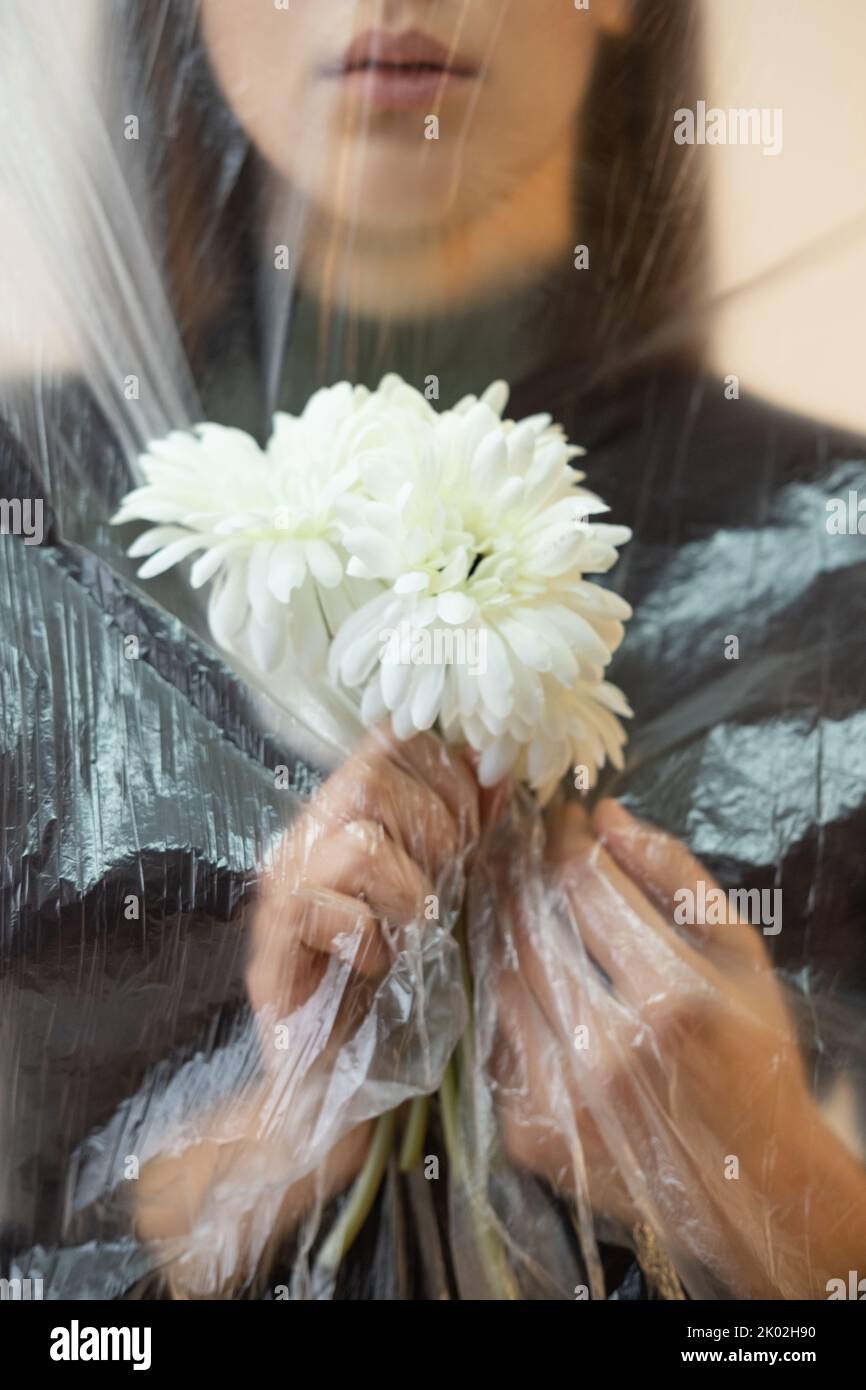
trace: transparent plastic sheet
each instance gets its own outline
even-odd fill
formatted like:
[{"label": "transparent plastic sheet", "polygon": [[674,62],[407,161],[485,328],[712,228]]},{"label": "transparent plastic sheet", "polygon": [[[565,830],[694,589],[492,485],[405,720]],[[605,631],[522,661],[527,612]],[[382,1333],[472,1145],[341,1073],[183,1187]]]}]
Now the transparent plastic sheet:
[{"label": "transparent plastic sheet", "polygon": [[[715,309],[701,302],[700,222],[705,150],[671,169],[670,113],[695,88],[693,7],[645,5],[580,62],[584,134],[578,165],[588,231],[567,236],[567,275],[557,265],[557,156],[539,174],[537,219],[521,208],[481,246],[445,243],[427,282],[394,244],[357,265],[371,219],[365,176],[396,220],[420,193],[379,170],[375,119],[360,102],[360,135],[333,154],[329,118],[314,90],[289,82],[275,111],[266,101],[290,54],[280,24],[323,63],[371,25],[431,24],[445,46],[465,46],[523,120],[507,52],[557,33],[502,3],[247,5],[233,38],[221,4],[94,4],[75,18],[9,1],[0,14],[4,199],[19,240],[6,260],[5,336],[18,352],[3,370],[2,495],[45,500],[43,543],[2,535],[3,972],[0,987],[0,1206],[4,1275],[43,1278],[46,1297],[733,1298],[814,1296],[839,1276],[831,1233],[862,1223],[864,1079],[866,747],[863,651],[848,639],[863,617],[864,538],[827,536],[825,502],[865,483],[861,441],[749,400],[732,412],[693,354]],[[635,534],[608,580],[636,609],[612,673],[636,709],[625,773],[604,773],[600,789],[636,812],[634,822],[569,786],[545,809],[514,783],[478,790],[471,761],[430,734],[405,745],[363,729],[353,703],[285,664],[266,681],[244,648],[214,644],[203,599],[180,570],[144,582],[110,518],[140,476],[139,453],[151,439],[206,418],[267,438],[274,409],[300,411],[313,388],[346,377],[375,384],[387,368],[422,386],[435,373],[443,407],[503,374],[514,381],[511,415],[549,411],[586,450],[588,479]],[[477,182],[480,204],[508,203],[509,141],[482,139],[496,103],[461,106],[459,130],[423,148],[436,200]],[[678,924],[674,894],[721,887],[782,896],[783,922]],[[651,117],[641,142],[609,161],[610,109],[643,83]],[[414,1167],[400,1164],[413,1099],[435,1095]],[[605,276],[585,283],[572,270],[574,240],[604,248]],[[254,34],[252,86],[224,60],[239,36]],[[345,1258],[339,1250],[377,1156],[382,1170]],[[299,153],[288,178],[267,177],[281,139]],[[833,1108],[842,1096],[853,1115],[839,1141]],[[726,633],[740,634],[741,660],[723,660]],[[336,192],[326,217],[319,177]]]}]

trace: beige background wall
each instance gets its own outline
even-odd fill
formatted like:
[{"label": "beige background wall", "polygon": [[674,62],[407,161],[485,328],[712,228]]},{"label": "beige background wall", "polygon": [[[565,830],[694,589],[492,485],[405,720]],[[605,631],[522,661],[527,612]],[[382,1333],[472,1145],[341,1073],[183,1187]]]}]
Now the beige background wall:
[{"label": "beige background wall", "polygon": [[706,100],[716,106],[782,107],[784,144],[779,157],[764,157],[759,148],[710,147],[713,267],[713,286],[724,304],[713,326],[712,361],[721,373],[737,372],[743,389],[757,391],[791,407],[866,430],[866,12],[866,0],[703,0],[706,25]]}]

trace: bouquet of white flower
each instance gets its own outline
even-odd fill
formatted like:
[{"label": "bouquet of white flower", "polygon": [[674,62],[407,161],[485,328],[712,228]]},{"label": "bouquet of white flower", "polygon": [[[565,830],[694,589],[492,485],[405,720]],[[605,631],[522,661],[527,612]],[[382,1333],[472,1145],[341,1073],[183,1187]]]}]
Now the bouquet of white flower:
[{"label": "bouquet of white flower", "polygon": [[[620,597],[586,578],[610,569],[630,531],[596,520],[607,509],[572,464],[581,451],[546,414],[516,422],[503,418],[509,392],[502,382],[442,413],[397,376],[388,376],[374,392],[344,383],[314,394],[300,417],[278,414],[265,450],[243,432],[209,423],[153,442],[142,460],[146,483],[126,496],[114,523],[152,522],[130,547],[130,555],[147,557],[138,574],[147,579],[196,554],[189,580],[197,588],[213,580],[208,619],[218,645],[244,659],[274,691],[296,668],[352,700],[363,725],[372,728],[388,720],[398,742],[433,729],[449,744],[471,748],[479,783],[489,788],[511,774],[546,801],[570,768],[582,769],[582,786],[591,786],[607,758],[620,768],[625,736],[619,717],[631,714],[622,693],[603,678],[631,609]],[[369,1211],[392,1143],[393,1113],[384,1113],[353,1195],[320,1254],[319,1266],[332,1273]],[[468,1164],[458,1138],[455,1075],[447,1071],[439,1095],[445,1136],[455,1169],[466,1177]],[[489,1229],[478,1223],[477,1248],[493,1288],[510,1297],[508,1274]],[[403,1136],[403,1167],[412,1166],[425,1132],[427,1096],[416,1096]],[[470,1013],[473,986],[463,970]]]},{"label": "bouquet of white flower", "polygon": [[618,717],[631,714],[622,693],[604,679],[604,669],[621,641],[630,606],[585,576],[609,571],[630,531],[593,519],[607,509],[571,464],[581,452],[545,414],[518,422],[502,419],[509,393],[502,382],[442,413],[400,378],[389,375],[375,392],[345,383],[316,393],[299,418],[278,414],[266,449],[240,431],[208,423],[154,442],[142,461],[147,482],[126,496],[114,523],[144,520],[157,524],[137,538],[129,554],[148,557],[138,573],[150,578],[200,551],[189,576],[195,588],[215,579],[208,612],[214,637],[225,649],[248,652],[265,677],[288,654],[309,673],[326,673],[334,685],[357,693],[362,719],[369,728],[388,717],[399,740],[435,727],[449,743],[466,743],[477,752],[479,781],[489,787],[511,772],[546,798],[572,765],[585,766],[589,785],[607,758],[620,767],[625,736]]}]

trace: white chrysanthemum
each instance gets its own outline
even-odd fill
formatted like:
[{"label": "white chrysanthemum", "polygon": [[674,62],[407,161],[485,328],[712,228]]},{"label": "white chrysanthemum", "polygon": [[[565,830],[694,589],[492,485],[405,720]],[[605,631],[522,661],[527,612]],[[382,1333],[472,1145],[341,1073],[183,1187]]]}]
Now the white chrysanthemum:
[{"label": "white chrysanthemum", "polygon": [[357,603],[356,591],[370,589],[347,581],[336,504],[357,482],[353,440],[371,392],[345,384],[315,393],[299,418],[275,415],[273,433],[265,451],[244,431],[206,423],[187,432],[178,430],[151,444],[141,461],[147,482],[127,495],[113,520],[116,525],[138,519],[158,523],[135,541],[128,552],[134,557],[149,556],[138,572],[141,578],[153,577],[200,551],[189,576],[196,589],[215,577],[209,604],[209,620],[216,640],[227,649],[247,651],[264,671],[272,669],[290,648],[304,670],[323,664],[331,634]]},{"label": "white chrysanthemum", "polygon": [[398,377],[389,376],[375,392],[343,384],[315,394],[300,417],[277,415],[266,451],[241,431],[206,424],[153,443],[143,460],[146,484],[127,496],[115,521],[143,520],[157,523],[133,544],[130,554],[149,557],[139,572],[146,579],[201,551],[190,572],[194,586],[215,579],[209,610],[213,634],[224,647],[251,656],[266,672],[288,660],[314,671],[327,653],[332,683],[357,694],[367,725],[388,717],[403,740],[436,725],[449,741],[467,742],[479,753],[479,777],[489,786],[511,771],[546,795],[571,766],[584,765],[589,783],[606,758],[621,766],[624,735],[618,717],[631,713],[621,693],[604,680],[604,670],[621,639],[630,608],[619,597],[584,578],[609,569],[630,532],[592,519],[607,509],[571,465],[579,453],[546,414],[517,423],[502,419],[509,393],[503,382],[441,414]]},{"label": "white chrysanthemum", "polygon": [[496,382],[480,401],[470,396],[452,411],[436,414],[419,394],[395,377],[384,379],[378,394],[391,415],[400,412],[405,426],[372,447],[364,440],[357,457],[361,489],[340,505],[348,574],[388,586],[343,623],[330,651],[331,677],[362,691],[362,715],[369,725],[390,714],[395,733],[403,740],[437,723],[449,740],[466,740],[480,755],[479,776],[489,786],[511,770],[546,795],[573,764],[585,765],[590,784],[606,757],[620,767],[625,736],[617,716],[631,714],[622,694],[603,679],[604,669],[621,640],[630,609],[619,597],[584,578],[610,569],[629,530],[589,520],[608,508],[585,488],[570,461],[580,453],[546,414],[517,423],[502,420],[508,388]]}]

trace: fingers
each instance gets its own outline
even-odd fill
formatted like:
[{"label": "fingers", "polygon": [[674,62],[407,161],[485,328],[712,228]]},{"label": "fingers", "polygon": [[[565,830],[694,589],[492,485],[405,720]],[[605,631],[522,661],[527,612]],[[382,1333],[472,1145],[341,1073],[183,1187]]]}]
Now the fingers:
[{"label": "fingers", "polygon": [[740,921],[734,911],[723,910],[723,922],[688,921],[690,913],[677,910],[687,894],[692,894],[697,902],[701,883],[705,894],[718,888],[718,884],[682,842],[646,822],[635,817],[613,799],[606,799],[599,803],[593,817],[593,828],[614,860],[658,907],[668,920],[683,928],[695,944],[746,953],[769,966],[769,959],[758,936],[748,924]]},{"label": "fingers", "polygon": [[307,843],[305,837],[288,836],[273,874],[265,880],[262,904],[256,926],[254,970],[258,996],[266,979],[271,978],[273,998],[295,997],[298,980],[297,952],[300,947],[341,958],[363,977],[378,978],[388,970],[395,951],[387,933],[423,918],[425,903],[433,891],[430,882],[406,852],[389,837],[379,823],[355,820]]},{"label": "fingers", "polygon": [[479,789],[477,781],[467,761],[456,751],[448,747],[443,740],[429,733],[420,734],[408,742],[399,742],[390,731],[385,731],[385,738],[390,748],[390,755],[397,765],[415,776],[423,789],[429,788],[447,809],[456,828],[458,848],[464,849],[476,841],[479,833]]},{"label": "fingers", "polygon": [[429,785],[422,786],[409,771],[396,765],[380,748],[371,752],[367,744],[325,783],[303,818],[304,832],[308,838],[341,823],[367,821],[377,823],[433,877],[457,857],[461,848],[458,827],[445,802]]},{"label": "fingers", "polygon": [[300,937],[310,949],[334,956],[348,964],[359,974],[368,978],[379,978],[388,970],[390,954],[380,928],[380,919],[376,910],[346,894],[321,888],[298,892],[293,905]]},{"label": "fingers", "polygon": [[258,1018],[264,1045],[273,1042],[271,1031],[274,1021],[270,1014],[275,1006],[279,1018],[283,1019],[292,1015],[311,999],[321,984],[327,970],[327,957],[306,947],[299,933],[288,930],[284,914],[280,914],[278,920],[270,920],[266,908],[259,904],[253,936],[253,945],[246,973],[246,984],[251,1006]]},{"label": "fingers", "polygon": [[313,845],[301,872],[299,888],[325,888],[367,902],[380,920],[392,926],[403,925],[423,913],[425,897],[432,892],[430,881],[404,849],[394,842],[380,825],[372,821],[358,820],[342,826]]},{"label": "fingers", "polygon": [[425,917],[426,902],[443,891],[478,823],[477,795],[471,771],[445,750],[440,740],[426,735],[400,745],[389,732],[375,730],[356,753],[325,785],[290,828],[276,854],[272,872],[263,877],[259,909],[256,914],[247,988],[256,1011],[271,1003],[289,1013],[305,1002],[318,986],[325,971],[303,953],[334,956],[348,963],[362,979],[374,980],[386,973],[398,949],[388,934]]},{"label": "fingers", "polygon": [[364,820],[376,821],[386,829],[394,842],[406,851],[434,881],[454,868],[468,848],[477,841],[479,830],[479,800],[477,783],[467,763],[436,737],[425,733],[403,744],[387,728],[377,728],[367,736],[351,758],[327,782],[315,798],[304,818],[307,834],[314,835],[322,827],[341,822]]},{"label": "fingers", "polygon": [[560,885],[565,891],[582,941],[590,954],[610,980],[617,993],[637,1012],[651,998],[662,998],[671,988],[687,963],[687,949],[645,895],[592,834],[573,834],[570,838],[568,859],[561,863],[556,874]]},{"label": "fingers", "polygon": [[323,886],[297,889],[286,902],[286,909],[273,925],[252,968],[271,982],[272,993],[293,1007],[305,1001],[319,982],[323,971],[310,969],[305,956],[310,952],[334,956],[350,965],[357,974],[368,979],[378,979],[387,971],[390,955],[375,909],[356,898]]},{"label": "fingers", "polygon": [[682,842],[632,815],[615,800],[608,798],[599,802],[592,819],[592,828],[611,855],[622,868],[658,905],[666,915],[672,915],[675,907],[674,894],[685,885],[692,885],[701,878],[714,884],[708,873]]}]

